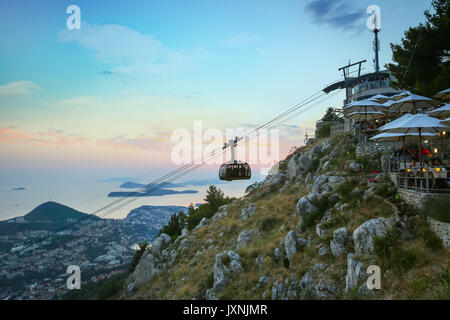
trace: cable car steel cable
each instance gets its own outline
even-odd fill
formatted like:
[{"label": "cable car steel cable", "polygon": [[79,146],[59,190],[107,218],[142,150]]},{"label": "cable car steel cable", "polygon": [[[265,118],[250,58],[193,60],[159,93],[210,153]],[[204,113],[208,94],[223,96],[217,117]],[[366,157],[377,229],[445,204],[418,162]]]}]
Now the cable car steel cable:
[{"label": "cable car steel cable", "polygon": [[[202,166],[204,161],[221,153],[229,147],[216,151],[214,150],[208,154],[185,165],[167,174],[160,178],[155,180],[148,184],[135,190],[113,202],[102,207],[86,217],[84,217],[46,237],[45,239],[77,223],[90,217],[97,217],[102,218],[123,207],[136,200],[138,197],[129,197],[132,195],[143,190],[147,190],[150,186],[156,186],[152,191],[159,189],[164,183],[173,181],[189,173]],[[323,91],[321,90],[287,110],[283,113],[271,120],[253,130],[250,134],[254,132],[259,136],[259,131],[271,124],[273,127],[287,120],[281,119],[327,94],[325,93],[317,97],[312,98]],[[44,240],[42,239],[34,243],[24,247],[23,250]],[[100,215],[96,215],[104,210],[108,210]],[[236,144],[243,140],[245,139],[240,139]],[[248,139],[248,135],[244,138]],[[308,109],[300,111],[303,112]],[[197,164],[198,160],[201,162]]]}]

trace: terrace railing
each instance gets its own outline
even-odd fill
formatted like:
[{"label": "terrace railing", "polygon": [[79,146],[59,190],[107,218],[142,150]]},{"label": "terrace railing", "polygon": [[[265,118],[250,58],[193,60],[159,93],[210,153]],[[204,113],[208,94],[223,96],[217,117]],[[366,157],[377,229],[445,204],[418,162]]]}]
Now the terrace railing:
[{"label": "terrace railing", "polygon": [[434,168],[414,167],[416,168],[410,168],[406,170],[400,170],[397,174],[397,186],[399,189],[412,190],[429,194],[450,194],[450,188],[448,176],[448,172],[447,168],[440,167]]}]

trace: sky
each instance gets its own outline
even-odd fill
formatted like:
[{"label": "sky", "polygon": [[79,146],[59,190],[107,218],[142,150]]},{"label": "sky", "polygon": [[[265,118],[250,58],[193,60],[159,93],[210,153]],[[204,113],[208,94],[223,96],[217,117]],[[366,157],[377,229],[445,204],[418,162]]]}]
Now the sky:
[{"label": "sky", "polygon": [[[155,178],[178,166],[172,162],[171,152],[178,142],[171,138],[176,129],[185,129],[192,134],[195,121],[201,121],[203,130],[251,129],[271,119],[341,77],[337,69],[351,61],[367,60],[365,72],[373,72],[372,35],[365,25],[370,15],[365,10],[371,5],[379,5],[381,12],[381,66],[391,61],[390,43],[399,43],[406,28],[424,21],[423,12],[430,7],[430,1],[414,0],[357,0],[284,0],[280,1],[256,0],[123,1],[5,0],[0,4],[0,180],[13,184],[26,184],[27,180],[91,178],[95,180],[120,176],[142,176]],[[279,127],[280,156],[286,155],[291,147],[303,145],[304,132],[313,133],[314,124],[324,113],[327,107],[342,107],[343,92],[339,92]],[[66,25],[69,15],[66,10],[69,5],[78,5],[81,13],[81,28],[69,30]],[[198,176],[216,175],[217,166],[207,166]]]}]

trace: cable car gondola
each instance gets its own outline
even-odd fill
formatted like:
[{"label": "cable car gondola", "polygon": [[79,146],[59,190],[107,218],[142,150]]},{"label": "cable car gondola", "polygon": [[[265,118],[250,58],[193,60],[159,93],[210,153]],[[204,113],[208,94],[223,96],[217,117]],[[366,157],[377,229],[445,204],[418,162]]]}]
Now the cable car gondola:
[{"label": "cable car gondola", "polygon": [[223,149],[226,149],[229,145],[231,148],[231,154],[232,158],[229,162],[222,164],[219,170],[219,176],[220,180],[232,181],[235,180],[247,180],[251,178],[251,170],[250,166],[246,163],[240,161],[236,161],[234,155],[234,148],[240,139],[236,138],[235,140],[230,140],[228,145],[226,142]]}]

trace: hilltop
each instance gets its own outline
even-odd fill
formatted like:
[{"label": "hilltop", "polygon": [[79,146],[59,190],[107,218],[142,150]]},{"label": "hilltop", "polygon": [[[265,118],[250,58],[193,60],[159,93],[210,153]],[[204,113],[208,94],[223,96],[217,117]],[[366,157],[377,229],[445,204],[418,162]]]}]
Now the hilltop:
[{"label": "hilltop", "polygon": [[54,202],[47,202],[38,206],[30,212],[24,216],[25,220],[30,221],[49,221],[60,222],[64,221],[68,219],[75,219],[77,220],[88,217],[89,215],[78,211],[74,209],[64,205]]},{"label": "hilltop", "polygon": [[[425,299],[448,299],[450,295],[448,288],[450,256],[439,237],[431,230],[423,214],[399,200],[395,185],[387,174],[381,173],[381,154],[370,158],[356,156],[356,141],[350,134],[319,141],[315,144],[298,149],[281,162],[277,173],[249,187],[245,196],[220,207],[212,216],[206,216],[182,230],[181,234],[169,235],[163,233],[144,251],[136,267],[112,297],[126,299]],[[382,290],[368,290],[365,282],[367,278],[366,270],[369,265],[378,265],[381,270]]]}]

